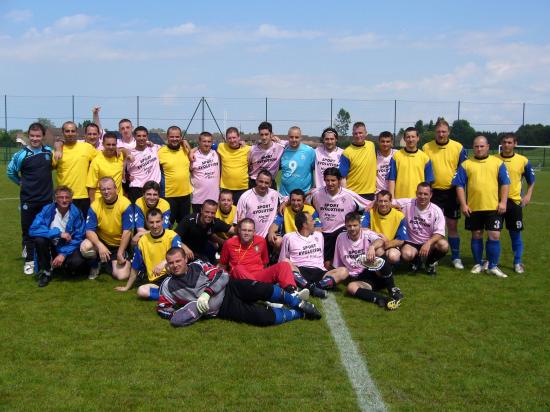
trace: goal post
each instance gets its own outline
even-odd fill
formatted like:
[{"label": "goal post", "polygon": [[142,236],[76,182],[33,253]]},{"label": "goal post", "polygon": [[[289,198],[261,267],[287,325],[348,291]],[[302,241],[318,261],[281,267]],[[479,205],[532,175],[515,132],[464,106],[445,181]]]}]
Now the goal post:
[{"label": "goal post", "polygon": [[[550,146],[521,145],[517,145],[514,151],[525,156],[530,160],[531,164],[534,169],[539,170],[548,166],[548,162],[550,162]],[[498,147],[498,154],[501,150],[501,144]]]}]

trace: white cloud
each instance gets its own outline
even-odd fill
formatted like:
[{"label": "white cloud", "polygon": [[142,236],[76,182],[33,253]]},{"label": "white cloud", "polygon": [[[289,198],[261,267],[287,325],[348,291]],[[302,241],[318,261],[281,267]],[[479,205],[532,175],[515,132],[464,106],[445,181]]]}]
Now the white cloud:
[{"label": "white cloud", "polygon": [[77,15],[65,16],[60,18],[54,22],[53,26],[53,30],[66,31],[76,31],[83,30],[89,27],[97,19],[93,16],[82,14],[75,14]]},{"label": "white cloud", "polygon": [[276,26],[269,24],[261,24],[256,32],[257,36],[261,38],[276,39],[295,39],[297,38],[312,39],[320,37],[323,34],[320,32],[304,30],[298,31],[292,31],[281,29]]},{"label": "white cloud", "polygon": [[356,35],[351,35],[339,37],[334,37],[329,40],[335,50],[342,51],[350,51],[366,49],[375,49],[388,46],[389,42],[376,34],[371,32],[369,32]]},{"label": "white cloud", "polygon": [[28,21],[32,18],[33,14],[31,10],[26,9],[22,9],[20,10],[12,10],[7,13],[3,16],[5,19],[14,21],[15,22],[20,23]]},{"label": "white cloud", "polygon": [[188,22],[189,23],[184,23],[180,25],[166,28],[158,28],[151,30],[151,33],[164,35],[171,36],[176,36],[194,34],[199,31],[195,24]]}]

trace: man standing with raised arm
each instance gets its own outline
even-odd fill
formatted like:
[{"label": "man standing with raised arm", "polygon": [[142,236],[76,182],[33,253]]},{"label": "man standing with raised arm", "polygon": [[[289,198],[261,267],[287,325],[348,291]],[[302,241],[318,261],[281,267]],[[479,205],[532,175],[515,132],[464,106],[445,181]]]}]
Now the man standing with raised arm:
[{"label": "man standing with raised arm", "polygon": [[99,183],[102,178],[109,177],[113,179],[119,196],[123,195],[122,183],[124,163],[123,155],[117,153],[117,136],[112,132],[108,132],[104,134],[103,143],[103,151],[97,154],[91,163],[87,173],[86,186],[88,189],[88,195],[91,203],[100,198]]},{"label": "man standing with raised arm", "polygon": [[87,176],[90,164],[99,152],[89,144],[81,141],[77,141],[77,126],[73,121],[67,121],[62,126],[62,131],[64,139],[63,152],[61,159],[53,162],[56,169],[57,186],[68,186],[73,192],[72,202],[81,212],[85,220],[90,204],[86,182]]}]

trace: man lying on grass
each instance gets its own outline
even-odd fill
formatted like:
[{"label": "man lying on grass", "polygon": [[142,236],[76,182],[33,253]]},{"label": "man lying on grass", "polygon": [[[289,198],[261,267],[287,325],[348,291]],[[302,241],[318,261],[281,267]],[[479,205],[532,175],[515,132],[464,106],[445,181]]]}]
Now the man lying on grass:
[{"label": "man lying on grass", "polygon": [[[196,259],[187,266],[187,259],[183,249],[176,247],[170,249],[166,255],[167,267],[170,274],[160,285],[160,297],[157,311],[160,316],[169,320],[173,326],[188,326],[203,317],[215,317],[262,326],[275,325],[298,319],[320,319],[321,315],[314,305],[288,293],[276,285],[250,280],[240,280],[230,279],[229,275],[223,270]],[[258,301],[281,303],[287,307],[275,308],[265,305],[259,304]]]}]

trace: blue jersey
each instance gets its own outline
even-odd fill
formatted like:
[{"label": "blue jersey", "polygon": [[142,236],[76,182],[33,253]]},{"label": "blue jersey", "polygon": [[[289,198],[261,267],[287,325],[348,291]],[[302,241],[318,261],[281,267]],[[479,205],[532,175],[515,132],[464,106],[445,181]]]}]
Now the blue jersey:
[{"label": "blue jersey", "polygon": [[20,199],[22,203],[47,202],[51,201],[53,196],[53,184],[51,171],[52,165],[52,149],[46,145],[36,149],[25,147],[14,154],[7,168],[7,175],[12,181],[20,186]]},{"label": "blue jersey", "polygon": [[302,143],[297,149],[293,149],[289,146],[286,147],[281,158],[281,182],[280,193],[284,196],[288,196],[291,191],[295,189],[301,189],[306,193],[311,189],[313,181],[313,172],[315,164],[315,150],[309,146]]}]

